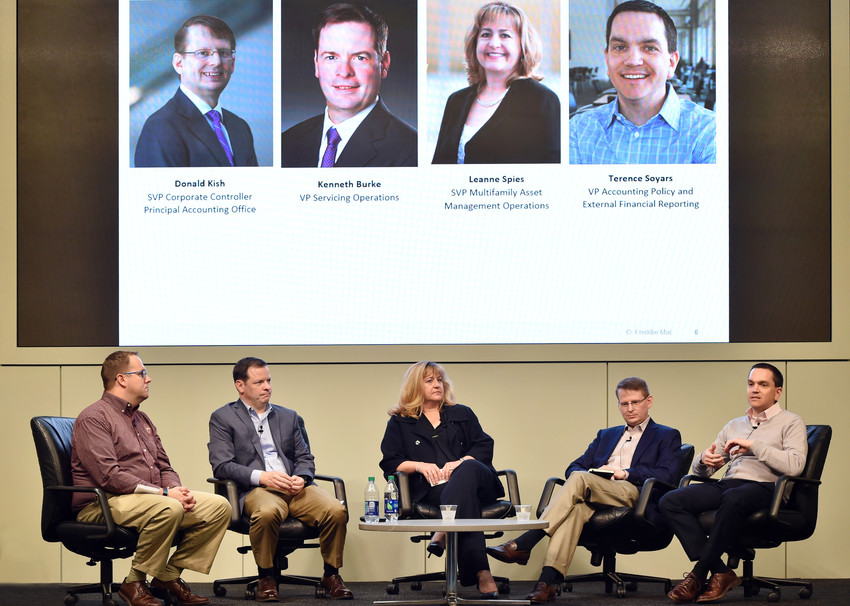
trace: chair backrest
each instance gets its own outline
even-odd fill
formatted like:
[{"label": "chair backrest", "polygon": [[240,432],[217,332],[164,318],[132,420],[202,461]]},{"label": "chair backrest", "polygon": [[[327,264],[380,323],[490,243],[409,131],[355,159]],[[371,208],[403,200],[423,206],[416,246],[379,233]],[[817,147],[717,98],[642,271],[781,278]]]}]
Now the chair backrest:
[{"label": "chair backrest", "polygon": [[[43,416],[31,418],[31,427],[42,478],[43,487],[54,486],[73,486],[71,472],[71,439],[75,418]],[[59,540],[55,533],[55,528],[58,523],[75,519],[71,506],[71,492],[53,491],[45,490],[43,495],[42,518],[41,528],[43,537],[46,541],[55,542]]]},{"label": "chair backrest", "polygon": [[808,451],[806,461],[800,476],[818,482],[813,484],[805,483],[795,483],[786,503],[782,508],[800,513],[805,520],[805,526],[801,532],[795,532],[789,538],[795,540],[800,540],[809,536],[814,532],[817,520],[819,485],[832,435],[832,428],[828,425],[807,425],[807,435]]},{"label": "chair backrest", "polygon": [[689,473],[695,454],[695,448],[692,444],[683,443],[681,446],[680,455],[681,457],[679,470],[674,482],[674,486],[678,486],[679,483],[684,476]]}]

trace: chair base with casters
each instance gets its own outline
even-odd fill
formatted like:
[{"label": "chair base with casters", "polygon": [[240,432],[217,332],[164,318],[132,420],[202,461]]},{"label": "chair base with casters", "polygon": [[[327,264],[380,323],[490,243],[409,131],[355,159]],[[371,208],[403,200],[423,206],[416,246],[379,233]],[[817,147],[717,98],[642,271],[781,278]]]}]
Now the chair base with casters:
[{"label": "chair base with casters", "polygon": [[[743,562],[741,578],[744,595],[748,597],[759,593],[762,588],[768,589],[767,602],[776,602],[780,600],[782,586],[800,587],[798,594],[801,599],[809,599],[813,591],[812,583],[800,580],[755,577],[753,573],[753,563],[757,549],[775,548],[787,542],[805,540],[813,534],[817,520],[818,493],[825,461],[831,440],[832,428],[828,425],[806,425],[808,450],[806,461],[802,471],[798,476],[780,476],[775,483],[772,500],[769,508],[751,513],[735,540],[735,544],[726,547],[728,568],[735,569]],[[717,510],[700,513],[699,522],[706,535],[710,535]],[[704,478],[688,475],[681,479],[680,486],[686,486],[695,481],[718,481],[713,478]]]},{"label": "chair base with casters", "polygon": [[[665,548],[672,542],[673,532],[663,524],[649,518],[646,513],[650,503],[659,499],[658,493],[674,490],[674,486],[651,477],[641,486],[638,500],[634,507],[599,506],[583,528],[578,544],[591,552],[591,565],[603,567],[600,572],[567,576],[561,584],[556,587],[556,593],[571,592],[575,583],[602,582],[606,593],[613,593],[619,598],[625,598],[628,591],[636,591],[639,583],[654,583],[662,585],[666,594],[673,588],[669,578],[635,574],[617,571],[616,558],[618,554],[629,555],[647,551],[657,551]],[[537,510],[537,515],[539,519],[552,499],[556,486],[565,484],[565,479],[554,477],[546,481]],[[684,443],[681,447],[681,457],[677,480],[686,474],[694,457],[694,446]]]},{"label": "chair base with casters", "polygon": [[[314,588],[314,594],[316,598],[325,598],[325,591],[321,586],[319,577],[292,575],[285,575],[281,571],[288,569],[288,560],[286,555],[276,555],[274,559],[275,567],[278,572],[276,576],[276,584],[281,585],[309,586]],[[244,596],[246,600],[255,600],[256,598],[259,579],[257,575],[214,580],[213,585],[213,593],[220,598],[227,595],[226,585],[245,585],[245,591]],[[237,547],[237,552],[244,555],[252,551],[250,546]],[[318,547],[318,544],[306,544],[298,546],[304,548]],[[295,549],[289,549],[288,554]]]},{"label": "chair base with casters", "polygon": [[[408,473],[396,471],[395,475],[399,490],[399,519],[424,518],[436,519],[442,517],[439,508],[423,503],[414,503],[411,498],[410,477]],[[517,476],[514,470],[509,469],[497,471],[497,475],[503,478],[506,485],[509,501],[502,500],[490,505],[485,506],[482,511],[482,518],[489,519],[496,519],[509,517],[515,515],[514,506],[521,504]],[[399,584],[410,583],[411,590],[418,591],[422,589],[422,582],[446,582],[445,572],[419,574],[393,578],[386,588],[386,592],[391,595],[399,594]],[[493,577],[501,594],[508,595],[510,591],[510,579],[506,577]],[[411,542],[418,543],[431,540],[431,534],[410,536]],[[485,534],[486,539],[501,538],[504,533],[500,531],[496,531],[490,534]]]}]

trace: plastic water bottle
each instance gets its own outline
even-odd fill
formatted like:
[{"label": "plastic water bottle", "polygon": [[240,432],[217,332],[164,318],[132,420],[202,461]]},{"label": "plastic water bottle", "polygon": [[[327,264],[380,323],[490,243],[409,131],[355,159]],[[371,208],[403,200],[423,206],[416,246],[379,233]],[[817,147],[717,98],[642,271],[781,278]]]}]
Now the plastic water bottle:
[{"label": "plastic water bottle", "polygon": [[394,476],[390,475],[386,486],[384,490],[384,509],[385,517],[388,522],[398,521],[398,489],[394,481]]},{"label": "plastic water bottle", "polygon": [[366,523],[376,523],[379,521],[380,511],[380,496],[375,483],[375,478],[370,476],[364,493],[365,513],[364,518]]}]

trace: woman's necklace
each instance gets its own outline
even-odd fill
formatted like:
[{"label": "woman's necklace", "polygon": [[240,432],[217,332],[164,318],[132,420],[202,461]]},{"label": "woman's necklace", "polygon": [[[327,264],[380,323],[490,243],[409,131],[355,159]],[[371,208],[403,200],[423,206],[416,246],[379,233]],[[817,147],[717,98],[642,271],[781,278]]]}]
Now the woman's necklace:
[{"label": "woman's necklace", "polygon": [[481,100],[480,96],[476,96],[476,102],[483,107],[490,108],[498,104],[503,100],[507,93],[509,88],[498,98],[490,103],[486,103]]}]

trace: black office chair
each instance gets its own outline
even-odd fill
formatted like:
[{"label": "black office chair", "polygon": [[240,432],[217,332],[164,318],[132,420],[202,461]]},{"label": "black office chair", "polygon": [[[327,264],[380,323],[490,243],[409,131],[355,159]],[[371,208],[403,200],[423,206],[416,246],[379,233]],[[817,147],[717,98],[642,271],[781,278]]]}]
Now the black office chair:
[{"label": "black office chair", "polygon": [[[413,501],[411,497],[410,480],[410,474],[398,471],[394,473],[399,489],[399,519],[437,519],[441,517],[439,506]],[[498,519],[505,518],[515,515],[515,506],[521,504],[517,476],[514,470],[508,469],[496,472],[500,477],[504,478],[503,483],[507,485],[508,501],[500,500],[495,503],[485,506],[482,510],[482,519]],[[395,578],[387,585],[386,592],[392,595],[399,593],[399,584],[409,582],[412,590],[421,590],[423,582],[436,581],[446,582],[445,571],[444,572],[426,573]],[[510,580],[505,577],[494,577],[500,593],[506,595],[510,593]],[[415,543],[431,540],[431,534],[411,536],[411,541]],[[484,536],[488,539],[499,538],[504,534],[501,530]]]},{"label": "black office chair", "polygon": [[[657,501],[662,494],[677,487],[652,477],[642,485],[636,507],[625,507],[599,506],[585,525],[578,543],[591,552],[591,565],[603,567],[601,572],[579,575],[567,576],[557,590],[572,591],[572,584],[587,582],[604,582],[606,593],[611,593],[616,586],[616,596],[623,599],[628,591],[636,591],[638,582],[663,583],[665,594],[673,588],[669,578],[656,577],[616,571],[616,554],[629,555],[644,551],[656,551],[666,548],[672,540],[673,534],[658,515],[653,521],[646,516],[647,508],[651,500]],[[551,500],[556,486],[565,484],[565,478],[553,477],[546,481],[537,510],[537,518],[541,516]],[[677,481],[689,471],[694,455],[694,446],[684,443],[681,447],[681,458]]]},{"label": "black office chair", "polygon": [[[813,587],[810,582],[785,579],[754,577],[753,564],[756,549],[776,548],[786,542],[804,540],[812,535],[816,526],[819,488],[832,433],[830,425],[807,425],[808,454],[803,470],[799,476],[781,476],[776,482],[770,508],[752,514],[742,528],[734,544],[727,549],[729,567],[735,569],[743,559],[742,582],[744,593],[747,597],[758,594],[761,588],[769,589],[768,602],[776,602],[780,600],[782,586],[800,587],[799,596],[804,599],[811,597]],[[710,534],[716,511],[709,511],[701,514],[699,521],[706,534]],[[685,486],[694,481],[718,481],[711,478],[701,478],[689,475],[683,478],[680,485]],[[782,497],[790,486],[790,493],[786,499]]]},{"label": "black office chair", "polygon": [[[300,548],[319,548],[319,543],[314,540],[319,538],[319,528],[309,526],[295,518],[289,517],[281,523],[276,552],[274,558],[274,564],[277,569],[277,584],[313,586],[316,599],[324,597],[325,592],[320,583],[320,577],[289,575],[282,574],[288,567],[288,555]],[[248,536],[250,527],[250,518],[246,515],[240,515],[237,484],[232,480],[209,478],[207,481],[215,485],[215,492],[227,498],[232,508],[232,515],[229,530]],[[251,600],[255,599],[259,576],[255,574],[251,576],[214,580],[213,591],[216,596],[223,597],[227,592],[225,585],[237,584],[246,586],[244,599]],[[339,477],[316,474],[313,480],[333,483],[335,498],[347,506],[347,501],[344,481]],[[303,420],[299,415],[297,420],[309,450],[310,444]],[[237,551],[243,555],[251,552],[251,546],[238,546]]]},{"label": "black office chair", "polygon": [[[100,565],[100,582],[69,587],[64,600],[65,604],[76,604],[79,594],[100,592],[104,606],[117,606],[111,595],[119,590],[120,584],[113,582],[113,560],[134,556],[139,534],[133,529],[115,524],[108,506],[106,493],[98,487],[74,487],[71,475],[71,439],[75,418],[44,416],[32,418],[30,423],[43,482],[43,499],[41,529],[43,540],[50,542],[59,542],[70,551],[89,558],[87,565],[94,566]],[[79,523],[71,507],[72,492],[87,492],[95,495],[104,516],[104,523]],[[170,594],[153,591],[156,595],[170,604]]]}]

